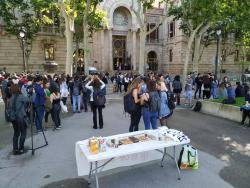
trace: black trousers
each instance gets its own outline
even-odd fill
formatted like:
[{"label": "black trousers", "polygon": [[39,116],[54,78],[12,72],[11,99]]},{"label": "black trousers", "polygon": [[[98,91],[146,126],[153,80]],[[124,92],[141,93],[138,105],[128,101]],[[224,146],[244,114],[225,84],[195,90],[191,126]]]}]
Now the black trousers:
[{"label": "black trousers", "polygon": [[26,122],[23,117],[22,119],[18,118],[17,121],[13,122],[12,123],[14,131],[13,140],[13,150],[20,150],[24,149],[24,145],[26,137],[27,131],[27,127]]},{"label": "black trousers", "polygon": [[249,119],[249,124],[250,122],[250,110],[243,109],[242,113],[243,111],[242,116],[242,122],[243,124],[248,116]]},{"label": "black trousers", "polygon": [[82,99],[83,103],[83,107],[86,113],[87,110],[88,112],[88,104],[90,99],[89,96],[83,96]]},{"label": "black trousers", "polygon": [[124,85],[124,91],[127,92],[128,88],[128,83],[125,82]]},{"label": "black trousers", "polygon": [[64,105],[66,105],[67,99],[67,97],[62,97],[62,99],[61,99]]},{"label": "black trousers", "polygon": [[51,116],[53,121],[55,125],[55,128],[60,126],[61,124],[60,114],[61,108],[60,103],[54,103],[56,104],[52,104]]},{"label": "black trousers", "polygon": [[46,111],[45,114],[45,123],[48,123],[48,119],[50,113],[51,115],[51,111]]},{"label": "black trousers", "polygon": [[103,116],[102,111],[103,107],[101,107],[93,105],[93,104],[92,102],[91,106],[93,114],[93,120],[94,128],[97,128],[97,111],[98,111],[99,127],[102,128],[103,128],[104,123],[103,122]]},{"label": "black trousers", "polygon": [[118,91],[117,92],[119,92],[119,91],[122,92],[122,83],[118,83]]},{"label": "black trousers", "polygon": [[203,90],[203,99],[206,99],[204,98],[209,99],[211,96],[210,90],[206,89],[208,90]]},{"label": "black trousers", "polygon": [[194,95],[195,100],[196,98],[197,92],[199,92],[199,98],[201,98],[201,86],[196,86],[195,94]]},{"label": "black trousers", "polygon": [[131,113],[131,121],[129,129],[129,133],[130,132],[138,131],[139,129],[139,125],[141,117],[141,111],[136,111],[138,112]]}]

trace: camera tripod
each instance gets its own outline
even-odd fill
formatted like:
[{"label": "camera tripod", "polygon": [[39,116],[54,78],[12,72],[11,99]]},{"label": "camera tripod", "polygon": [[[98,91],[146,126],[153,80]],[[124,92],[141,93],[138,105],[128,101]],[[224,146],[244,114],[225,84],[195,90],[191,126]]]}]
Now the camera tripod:
[{"label": "camera tripod", "polygon": [[29,105],[30,109],[30,118],[31,134],[31,149],[27,149],[32,151],[32,155],[36,154],[35,153],[35,151],[48,145],[48,142],[45,135],[43,127],[41,127],[42,132],[45,143],[44,145],[36,147],[34,147],[34,131],[33,133],[34,119],[36,118],[34,118],[36,115],[36,113],[34,113],[34,107],[32,102],[31,101]]}]

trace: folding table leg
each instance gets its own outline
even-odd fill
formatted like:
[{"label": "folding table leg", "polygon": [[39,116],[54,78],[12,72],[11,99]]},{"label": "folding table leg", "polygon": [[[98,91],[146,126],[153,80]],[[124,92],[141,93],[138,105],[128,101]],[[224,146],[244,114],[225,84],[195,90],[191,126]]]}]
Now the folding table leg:
[{"label": "folding table leg", "polygon": [[174,151],[173,155],[174,153],[174,158],[176,165],[178,173],[178,180],[181,180],[180,170],[178,164],[176,157],[176,146],[173,147],[173,153]]},{"label": "folding table leg", "polygon": [[90,169],[88,179],[88,183],[90,186],[91,182],[91,177],[92,173],[93,163],[91,161],[90,165]]},{"label": "folding table leg", "polygon": [[164,151],[163,156],[161,162],[161,167],[164,167],[164,165],[163,165],[166,154],[166,148],[164,148]]},{"label": "folding table leg", "polygon": [[95,176],[96,184],[96,188],[99,188],[98,175],[98,163],[96,160],[95,165]]}]

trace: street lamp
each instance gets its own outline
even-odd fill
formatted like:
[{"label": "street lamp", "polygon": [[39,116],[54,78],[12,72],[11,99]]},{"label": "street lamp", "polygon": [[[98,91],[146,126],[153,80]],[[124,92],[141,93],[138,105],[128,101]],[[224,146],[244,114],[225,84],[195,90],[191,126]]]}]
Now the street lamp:
[{"label": "street lamp", "polygon": [[26,68],[25,53],[25,47],[24,45],[26,41],[27,31],[25,27],[21,27],[19,32],[19,36],[21,41],[21,45],[23,56],[23,66],[24,72],[26,72]]},{"label": "street lamp", "polygon": [[218,58],[219,54],[219,45],[221,33],[222,32],[220,28],[217,28],[216,31],[217,47],[216,53],[215,64],[215,75],[214,76],[217,81],[218,68],[219,58],[219,56]]}]

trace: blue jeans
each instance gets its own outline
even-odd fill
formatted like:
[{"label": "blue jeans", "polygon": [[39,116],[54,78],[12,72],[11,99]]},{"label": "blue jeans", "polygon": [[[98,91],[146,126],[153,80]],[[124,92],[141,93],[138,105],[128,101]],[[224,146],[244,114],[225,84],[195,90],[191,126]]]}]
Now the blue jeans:
[{"label": "blue jeans", "polygon": [[80,95],[74,96],[73,94],[72,98],[73,96],[73,112],[76,112],[76,103],[77,105],[77,109],[79,113],[80,111],[81,95],[80,97]]},{"label": "blue jeans", "polygon": [[158,112],[151,112],[150,113],[149,108],[143,108],[143,117],[145,128],[145,130],[147,130],[151,129],[151,125],[152,127],[152,129],[157,129],[158,128],[157,124]]},{"label": "blue jeans", "polygon": [[212,87],[211,89],[211,93],[214,100],[215,99],[217,98],[217,87]]},{"label": "blue jeans", "polygon": [[45,107],[43,106],[38,106],[40,107],[35,107],[35,123],[37,131],[42,131],[42,124],[45,112]]}]

